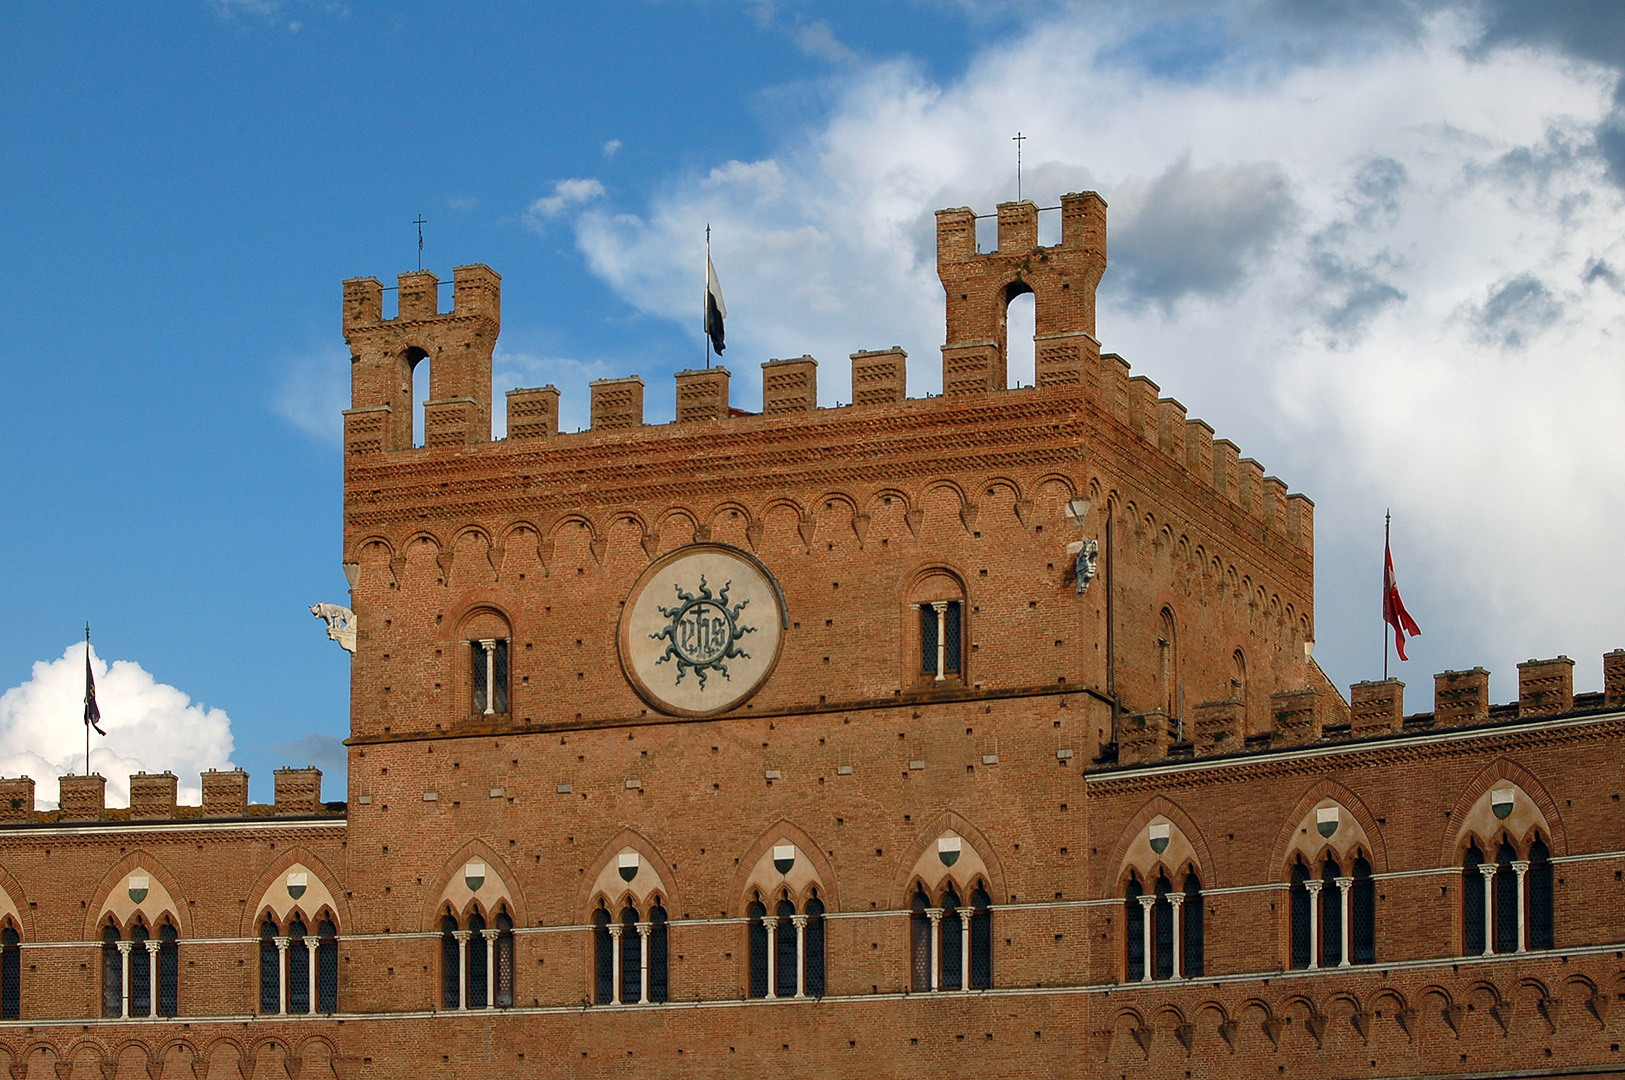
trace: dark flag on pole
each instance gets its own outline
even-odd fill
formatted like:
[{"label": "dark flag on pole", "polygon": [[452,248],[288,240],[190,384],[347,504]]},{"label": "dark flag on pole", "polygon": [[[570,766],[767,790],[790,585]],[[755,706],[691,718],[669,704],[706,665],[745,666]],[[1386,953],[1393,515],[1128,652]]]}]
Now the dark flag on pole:
[{"label": "dark flag on pole", "polygon": [[1399,594],[1389,546],[1385,539],[1385,563],[1383,593],[1383,619],[1394,631],[1396,648],[1400,660],[1407,660],[1404,645],[1406,635],[1419,636],[1421,631],[1404,606]]},{"label": "dark flag on pole", "polygon": [[724,351],[724,322],[727,312],[716,273],[707,251],[707,291],[706,300],[705,331],[715,352],[719,355]]},{"label": "dark flag on pole", "polygon": [[96,699],[96,691],[90,659],[90,649],[87,628],[85,679],[84,721],[88,728],[92,728],[99,734],[105,736],[106,732],[96,723],[102,717]]}]

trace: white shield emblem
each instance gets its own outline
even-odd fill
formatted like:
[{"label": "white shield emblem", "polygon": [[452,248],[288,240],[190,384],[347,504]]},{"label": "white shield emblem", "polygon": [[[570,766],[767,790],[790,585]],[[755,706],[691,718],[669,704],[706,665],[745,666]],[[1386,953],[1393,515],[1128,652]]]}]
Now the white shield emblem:
[{"label": "white shield emblem", "polygon": [[1323,838],[1330,838],[1338,829],[1340,825],[1340,814],[1338,806],[1317,809],[1316,814],[1317,830]]},{"label": "white shield emblem", "polygon": [[289,896],[295,900],[300,899],[306,891],[308,884],[308,875],[303,872],[290,872],[286,878],[286,886]]},{"label": "white shield emblem", "polygon": [[627,851],[618,855],[618,872],[623,881],[630,882],[636,877],[640,867],[640,857],[636,851]]},{"label": "white shield emblem", "polygon": [[471,892],[478,892],[485,882],[486,876],[486,866],[483,862],[475,860],[466,864],[464,868],[464,875],[465,883]]},{"label": "white shield emblem", "polygon": [[1515,791],[1511,789],[1500,789],[1492,791],[1491,798],[1492,810],[1496,818],[1504,820],[1510,816],[1515,804]]},{"label": "white shield emblem", "polygon": [[958,861],[962,848],[961,838],[957,836],[945,836],[938,839],[937,846],[939,859],[946,866],[951,867]]},{"label": "white shield emblem", "polygon": [[773,863],[778,873],[785,875],[793,868],[796,856],[796,850],[794,845],[789,844],[777,845],[773,848]]},{"label": "white shield emblem", "polygon": [[1165,852],[1170,843],[1170,825],[1164,822],[1150,825],[1148,829],[1148,836],[1150,845],[1154,852],[1159,855]]},{"label": "white shield emblem", "polygon": [[133,903],[139,904],[145,900],[149,893],[150,882],[148,877],[144,875],[132,875],[128,880],[128,893]]}]

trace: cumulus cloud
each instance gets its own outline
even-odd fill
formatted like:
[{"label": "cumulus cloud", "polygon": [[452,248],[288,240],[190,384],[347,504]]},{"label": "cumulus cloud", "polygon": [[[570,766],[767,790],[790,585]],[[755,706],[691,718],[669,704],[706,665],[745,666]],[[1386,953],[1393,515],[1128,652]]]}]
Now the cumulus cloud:
[{"label": "cumulus cloud", "polygon": [[[128,776],[138,771],[176,773],[181,801],[196,805],[200,798],[199,774],[209,768],[232,768],[233,739],[230,719],[223,710],[192,702],[185,692],[156,680],[135,661],[117,660],[109,664],[92,650],[91,658],[105,738],[92,734],[91,769],[105,776],[108,805],[128,805]],[[57,660],[35,662],[30,679],[0,695],[0,776],[28,775],[36,781],[36,800],[45,808],[57,805],[57,778],[66,773],[85,773],[83,713],[85,642],[75,642]]]},{"label": "cumulus cloud", "polygon": [[809,56],[834,64],[845,64],[857,59],[857,53],[838,39],[827,21],[819,19],[798,27],[795,33],[795,39],[799,48]]},{"label": "cumulus cloud", "polygon": [[[714,258],[729,294],[730,349],[743,402],[758,384],[753,359],[811,353],[826,362],[819,381],[825,404],[849,399],[847,353],[900,342],[910,352],[910,394],[939,389],[942,297],[935,270],[933,209],[964,204],[986,213],[1016,193],[1011,128],[1028,134],[1024,192],[1048,207],[1066,190],[1099,189],[1109,202],[1111,266],[1103,283],[1098,336],[1317,504],[1318,656],[1344,684],[1380,669],[1374,587],[1384,507],[1392,507],[1408,602],[1427,631],[1414,652],[1412,708],[1426,708],[1429,672],[1481,663],[1495,671],[1498,697],[1514,696],[1517,660],[1561,651],[1580,658],[1579,683],[1599,683],[1596,654],[1616,646],[1625,591],[1605,539],[1625,530],[1625,444],[1595,436],[1625,426],[1625,370],[1616,360],[1625,311],[1615,269],[1625,260],[1625,207],[1593,134],[1614,115],[1617,69],[1524,36],[1500,48],[1468,10],[1343,4],[1341,21],[1285,1],[1231,6],[1214,40],[1252,44],[1159,60],[1138,9],[1062,8],[1035,13],[1027,32],[986,48],[954,79],[933,80],[907,60],[881,60],[829,77],[822,121],[785,137],[759,159],[671,177],[644,206],[592,206],[576,220],[576,240],[592,270],[641,312],[693,325],[696,238],[712,223]],[[1195,18],[1193,5],[1155,4],[1158,19]]]},{"label": "cumulus cloud", "polygon": [[592,178],[573,178],[557,182],[551,195],[539,198],[525,211],[524,222],[533,229],[540,231],[551,221],[568,209],[605,196],[605,188],[599,180]]}]

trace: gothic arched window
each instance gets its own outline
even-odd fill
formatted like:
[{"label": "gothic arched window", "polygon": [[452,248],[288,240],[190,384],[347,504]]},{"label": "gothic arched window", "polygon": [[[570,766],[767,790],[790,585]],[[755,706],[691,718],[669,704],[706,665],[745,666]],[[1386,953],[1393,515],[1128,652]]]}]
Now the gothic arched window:
[{"label": "gothic arched window", "polygon": [[1131,877],[1126,888],[1124,916],[1126,956],[1125,979],[1130,982],[1141,981],[1146,976],[1146,955],[1144,929],[1145,925],[1145,909],[1140,900],[1143,890],[1138,880]]},{"label": "gothic arched window", "polygon": [[601,907],[593,912],[594,942],[594,1003],[602,1005],[614,1003],[614,952],[612,936],[609,929],[611,916],[605,908]]},{"label": "gothic arched window", "polygon": [[993,939],[992,926],[991,899],[986,889],[978,885],[973,891],[971,897],[972,913],[970,919],[970,988],[975,989],[991,989],[993,972],[992,953]]},{"label": "gothic arched window", "polygon": [[775,994],[779,997],[796,997],[798,986],[799,934],[794,919],[796,912],[794,904],[786,897],[777,904],[775,911],[777,921],[775,929],[776,943],[774,952],[775,966]]},{"label": "gothic arched window", "polygon": [[1485,884],[1480,868],[1484,861],[1483,856],[1475,843],[1466,849],[1463,861],[1462,896],[1463,928],[1463,953],[1470,956],[1483,954],[1486,950],[1485,929]]},{"label": "gothic arched window", "polygon": [[330,917],[322,921],[318,928],[319,942],[317,950],[317,1011],[329,1014],[337,1012],[338,982],[338,955],[337,926]]},{"label": "gothic arched window", "polygon": [[1312,902],[1306,883],[1309,878],[1309,868],[1299,861],[1291,868],[1289,894],[1290,914],[1290,965],[1292,969],[1306,969],[1310,967],[1312,956]]},{"label": "gothic arched window", "polygon": [[145,1017],[151,1013],[152,969],[145,943],[149,940],[150,934],[146,926],[138,921],[129,926],[129,938],[131,945],[129,952],[129,1015],[133,1017]]},{"label": "gothic arched window", "polygon": [[496,999],[494,1003],[499,1008],[511,1008],[514,1004],[514,976],[515,942],[512,919],[505,909],[498,913],[495,922],[496,936],[494,954]]},{"label": "gothic arched window", "polygon": [[1321,967],[1337,967],[1342,961],[1342,913],[1341,892],[1336,880],[1342,875],[1337,861],[1328,859],[1324,865],[1321,876],[1322,887],[1319,898],[1321,909]]},{"label": "gothic arched window", "polygon": [[268,917],[261,923],[259,952],[260,960],[260,1013],[265,1014],[278,1014],[281,1010],[281,984],[280,953],[275,942],[278,932],[277,924]]},{"label": "gothic arched window", "polygon": [[119,945],[121,936],[117,927],[110,923],[103,929],[102,972],[102,1013],[104,1017],[120,1017],[123,1005],[123,963]]},{"label": "gothic arched window", "polygon": [[1553,870],[1547,845],[1537,838],[1531,846],[1529,855],[1527,928],[1528,932],[1528,947],[1532,949],[1554,949]]},{"label": "gothic arched window", "polygon": [[442,1007],[446,1009],[458,1009],[461,1003],[462,957],[457,935],[459,928],[457,919],[449,912],[441,919]]},{"label": "gothic arched window", "polygon": [[475,911],[468,918],[467,960],[466,964],[467,970],[465,1008],[484,1008],[487,1003],[487,982],[489,970],[486,941],[483,932],[486,928],[485,920],[481,912]]},{"label": "gothic arched window", "polygon": [[1181,908],[1181,920],[1182,976],[1187,977],[1199,977],[1205,973],[1205,941],[1203,899],[1200,880],[1194,869],[1187,872],[1183,888],[1184,901]]},{"label": "gothic arched window", "polygon": [[1171,883],[1165,874],[1159,877],[1155,885],[1155,901],[1152,907],[1153,931],[1153,959],[1152,970],[1154,979],[1170,979],[1174,970],[1174,934],[1172,905],[1168,899],[1172,889]]},{"label": "gothic arched window", "polygon": [[159,927],[160,946],[158,956],[157,1015],[171,1017],[178,1015],[178,929],[171,923],[167,921]]},{"label": "gothic arched window", "polygon": [[1516,860],[1516,852],[1510,843],[1502,843],[1497,851],[1497,869],[1494,876],[1493,899],[1494,910],[1493,947],[1496,953],[1514,953],[1519,946],[1517,916],[1519,881],[1513,864]]},{"label": "gothic arched window", "polygon": [[295,915],[290,921],[287,928],[287,990],[288,1012],[294,1014],[308,1014],[311,1010],[310,979],[310,954],[306,942],[307,928],[301,917]]},{"label": "gothic arched window", "polygon": [[669,995],[669,920],[663,905],[655,899],[649,913],[649,933],[648,948],[649,984],[648,1001],[656,1003],[667,1002]]},{"label": "gothic arched window", "polygon": [[931,923],[927,913],[929,902],[922,888],[916,891],[911,901],[910,930],[911,962],[911,989],[918,992],[931,990],[932,962],[932,940]]},{"label": "gothic arched window", "polygon": [[20,935],[13,926],[7,925],[0,933],[0,1019],[18,1019],[20,1015],[20,985],[21,981],[20,958]]},{"label": "gothic arched window", "polygon": [[1353,863],[1350,909],[1351,964],[1370,964],[1375,962],[1375,907],[1376,897],[1375,884],[1370,863],[1365,857],[1359,855]]},{"label": "gothic arched window", "polygon": [[638,930],[638,911],[629,904],[623,909],[620,921],[621,931],[620,939],[621,955],[621,1003],[635,1003],[643,1000],[643,939]]},{"label": "gothic arched window", "polygon": [[822,997],[825,993],[825,940],[824,905],[815,893],[804,905],[807,920],[804,932],[805,966],[805,994],[810,997]]},{"label": "gothic arched window", "polygon": [[965,927],[963,922],[958,895],[950,885],[941,902],[942,914],[939,921],[939,932],[941,944],[939,988],[947,990],[961,989],[963,976],[963,939]]},{"label": "gothic arched window", "polygon": [[749,997],[754,998],[767,998],[769,988],[768,969],[768,934],[764,920],[766,913],[765,905],[759,900],[754,900],[747,906],[749,965]]}]

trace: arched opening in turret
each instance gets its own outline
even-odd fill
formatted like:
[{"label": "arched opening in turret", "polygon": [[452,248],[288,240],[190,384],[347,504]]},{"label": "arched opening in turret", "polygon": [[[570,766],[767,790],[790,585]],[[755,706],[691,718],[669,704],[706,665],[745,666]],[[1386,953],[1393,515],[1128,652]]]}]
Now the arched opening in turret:
[{"label": "arched opening in turret", "polygon": [[426,445],[425,406],[431,395],[429,355],[423,349],[413,347],[406,352],[405,360],[411,382],[409,405],[412,423],[410,446],[414,448]]},{"label": "arched opening in turret", "polygon": [[1017,280],[1007,287],[1005,319],[1006,387],[1036,386],[1036,322],[1035,295],[1025,283]]}]

